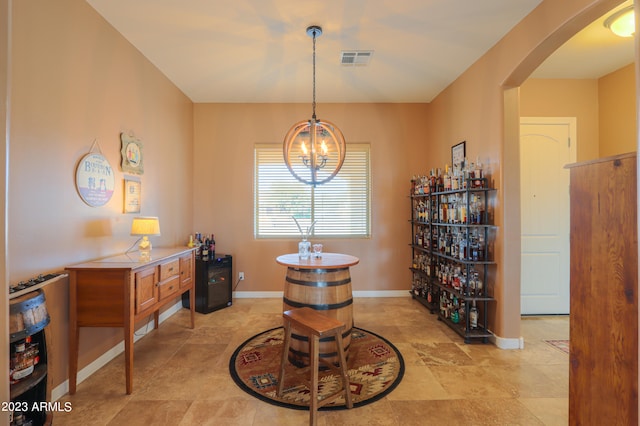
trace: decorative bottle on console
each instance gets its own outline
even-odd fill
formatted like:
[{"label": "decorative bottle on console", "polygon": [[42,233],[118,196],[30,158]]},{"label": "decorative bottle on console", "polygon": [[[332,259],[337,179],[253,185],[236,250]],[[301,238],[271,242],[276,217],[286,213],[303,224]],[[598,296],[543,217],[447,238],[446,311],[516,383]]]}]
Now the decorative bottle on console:
[{"label": "decorative bottle on console", "polygon": [[209,252],[210,248],[208,237],[203,243],[201,249],[201,259],[205,261],[208,261],[209,259]]}]

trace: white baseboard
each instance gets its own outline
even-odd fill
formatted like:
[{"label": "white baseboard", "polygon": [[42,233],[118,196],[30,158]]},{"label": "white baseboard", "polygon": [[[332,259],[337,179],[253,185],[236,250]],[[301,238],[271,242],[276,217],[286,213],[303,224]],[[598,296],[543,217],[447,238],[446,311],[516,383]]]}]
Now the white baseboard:
[{"label": "white baseboard", "polygon": [[524,337],[516,338],[505,338],[494,335],[490,339],[495,346],[501,349],[511,350],[516,349],[524,349]]},{"label": "white baseboard", "polygon": [[260,292],[246,291],[237,291],[233,293],[233,297],[238,299],[247,298],[282,298],[284,294],[282,291],[264,291]]},{"label": "white baseboard", "polygon": [[353,298],[364,298],[366,297],[371,298],[386,298],[407,297],[411,297],[409,290],[390,290],[388,291],[353,291]]},{"label": "white baseboard", "polygon": [[[354,298],[363,297],[385,297],[389,298],[398,297],[411,297],[408,290],[393,290],[389,291],[353,291],[352,294]],[[268,291],[262,292],[238,291],[233,293],[233,297],[238,299],[245,298],[282,298],[284,294],[283,292],[274,291],[272,292]]]},{"label": "white baseboard", "polygon": [[[82,382],[124,351],[124,340],[122,340],[95,360],[82,369],[77,374],[77,384]],[[51,399],[54,403],[61,397],[67,394],[69,390],[69,380],[67,380],[51,390]],[[139,328],[134,332],[134,342],[138,340],[154,329],[153,319],[152,319]],[[161,323],[177,312],[182,309],[182,302],[178,301],[167,309],[160,315],[159,322]]]}]

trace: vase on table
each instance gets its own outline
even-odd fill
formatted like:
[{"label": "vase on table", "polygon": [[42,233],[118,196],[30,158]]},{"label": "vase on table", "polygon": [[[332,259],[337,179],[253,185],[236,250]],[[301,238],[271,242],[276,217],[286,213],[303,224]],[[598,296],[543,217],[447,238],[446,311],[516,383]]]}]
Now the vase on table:
[{"label": "vase on table", "polygon": [[311,243],[305,239],[298,243],[299,255],[299,259],[304,260],[310,259]]}]

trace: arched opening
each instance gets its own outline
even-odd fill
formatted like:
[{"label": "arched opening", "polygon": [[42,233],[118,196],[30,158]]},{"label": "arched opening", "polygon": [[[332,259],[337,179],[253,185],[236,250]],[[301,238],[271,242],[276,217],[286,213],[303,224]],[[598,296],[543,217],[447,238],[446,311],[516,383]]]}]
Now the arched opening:
[{"label": "arched opening", "polygon": [[[561,46],[582,29],[591,23],[623,3],[623,1],[608,1],[604,0],[595,3],[581,11],[566,22],[532,49],[528,56],[524,58],[503,83],[504,120],[503,171],[505,204],[518,207],[505,212],[504,222],[505,238],[511,249],[504,254],[505,274],[505,282],[518,283],[511,291],[521,293],[520,279],[521,275],[521,217],[520,200],[521,196],[520,183],[520,87],[539,66]],[[635,44],[636,118],[638,115],[638,41],[636,36]],[[505,318],[509,317],[515,321],[520,315],[521,306],[517,306],[505,313]],[[638,137],[636,128],[635,142],[636,150],[638,145]],[[640,7],[636,3],[636,22]]]}]

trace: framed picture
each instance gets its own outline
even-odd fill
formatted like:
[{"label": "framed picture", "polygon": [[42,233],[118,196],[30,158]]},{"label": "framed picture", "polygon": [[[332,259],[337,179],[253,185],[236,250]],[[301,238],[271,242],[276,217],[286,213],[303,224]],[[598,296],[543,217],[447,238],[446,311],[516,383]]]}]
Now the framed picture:
[{"label": "framed picture", "polygon": [[121,165],[123,172],[138,174],[142,175],[144,173],[143,162],[143,145],[141,141],[133,136],[121,133],[121,156],[122,160]]},{"label": "framed picture", "polygon": [[462,141],[451,148],[452,161],[452,165],[455,167],[457,165],[463,168],[466,155],[466,141]]},{"label": "framed picture", "polygon": [[95,152],[90,152],[81,159],[77,166],[75,180],[77,190],[80,196],[85,203],[92,207],[97,207],[105,205],[112,197],[114,190],[115,180],[113,170],[109,162],[101,153]]},{"label": "framed picture", "polygon": [[125,177],[124,182],[124,213],[140,213],[141,209],[141,183],[139,179],[132,177]]}]

